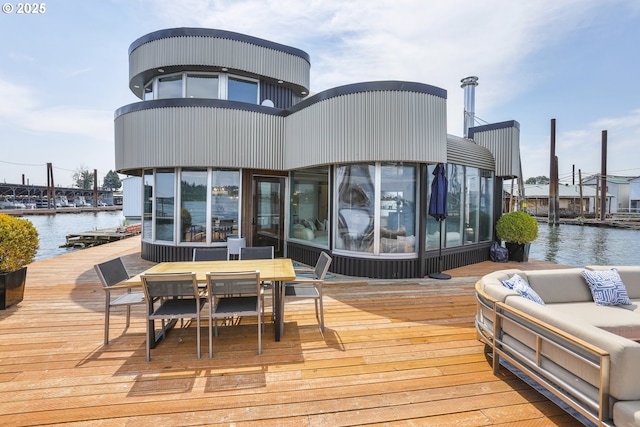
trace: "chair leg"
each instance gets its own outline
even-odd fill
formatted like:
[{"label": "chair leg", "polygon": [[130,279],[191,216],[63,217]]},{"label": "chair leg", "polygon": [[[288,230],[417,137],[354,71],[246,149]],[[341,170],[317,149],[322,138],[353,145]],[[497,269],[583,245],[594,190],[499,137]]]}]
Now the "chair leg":
[{"label": "chair leg", "polygon": [[109,298],[107,295],[107,301],[105,309],[105,319],[104,340],[104,344],[108,346],[109,340],[109,327],[110,309]]},{"label": "chair leg", "polygon": [[213,324],[212,319],[210,314],[209,317],[209,358],[212,358],[213,355],[212,354],[213,347],[212,343],[213,339]]},{"label": "chair leg", "polygon": [[199,360],[201,357],[201,338],[200,321],[200,317],[199,313],[196,314],[197,328],[197,356]]},{"label": "chair leg", "polygon": [[262,351],[261,350],[261,341],[262,329],[263,325],[261,321],[260,313],[258,313],[258,355],[261,355]]},{"label": "chair leg", "polygon": [[126,324],[125,329],[128,329],[130,325],[130,321],[131,305],[127,305],[126,308]]},{"label": "chair leg", "polygon": [[320,324],[320,328],[323,333],[325,331],[324,322],[324,317],[323,302],[322,293],[317,300],[318,304],[316,307],[318,307],[319,304]]}]

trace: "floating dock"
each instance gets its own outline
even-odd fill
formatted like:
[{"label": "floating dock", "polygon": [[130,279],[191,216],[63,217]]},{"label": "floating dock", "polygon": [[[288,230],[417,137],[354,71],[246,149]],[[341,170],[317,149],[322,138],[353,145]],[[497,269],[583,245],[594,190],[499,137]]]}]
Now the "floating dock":
[{"label": "floating dock", "polygon": [[141,224],[135,224],[127,226],[83,232],[79,233],[69,234],[66,237],[66,244],[60,247],[77,248],[82,249],[120,240],[137,235],[141,234]]}]

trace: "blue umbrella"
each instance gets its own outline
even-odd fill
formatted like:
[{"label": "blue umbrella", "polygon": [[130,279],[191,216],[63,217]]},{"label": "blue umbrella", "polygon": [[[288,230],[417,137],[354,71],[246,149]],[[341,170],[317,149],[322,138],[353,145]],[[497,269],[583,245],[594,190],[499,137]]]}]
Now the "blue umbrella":
[{"label": "blue umbrella", "polygon": [[430,201],[428,209],[428,214],[433,217],[438,221],[441,221],[447,218],[448,212],[447,200],[448,192],[448,179],[447,181],[445,166],[441,163],[436,166],[433,172],[434,178],[431,185],[431,190]]},{"label": "blue umbrella", "polygon": [[443,265],[442,253],[443,225],[443,221],[447,218],[448,212],[447,200],[448,192],[448,181],[446,175],[446,170],[444,165],[440,163],[436,167],[433,172],[434,178],[432,182],[430,200],[428,210],[428,214],[437,220],[440,224],[439,255],[439,272],[435,273],[430,273],[429,277],[437,279],[451,279],[450,275],[442,273]]}]

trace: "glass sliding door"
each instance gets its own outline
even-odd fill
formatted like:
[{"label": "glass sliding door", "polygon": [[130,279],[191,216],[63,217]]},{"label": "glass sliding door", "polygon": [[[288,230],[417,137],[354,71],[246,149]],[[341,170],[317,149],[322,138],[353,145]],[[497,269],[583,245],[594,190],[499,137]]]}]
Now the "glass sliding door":
[{"label": "glass sliding door", "polygon": [[252,242],[253,246],[273,246],[275,255],[278,256],[283,256],[284,226],[284,201],[285,179],[280,177],[253,176],[253,204],[252,227]]}]

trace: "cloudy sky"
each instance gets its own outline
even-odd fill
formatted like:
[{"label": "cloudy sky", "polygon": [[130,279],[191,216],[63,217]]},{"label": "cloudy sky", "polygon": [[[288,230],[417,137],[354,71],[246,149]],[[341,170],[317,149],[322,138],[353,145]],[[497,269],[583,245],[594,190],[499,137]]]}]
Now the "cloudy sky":
[{"label": "cloudy sky", "polygon": [[302,49],[311,56],[311,90],[316,93],[339,85],[376,80],[403,80],[420,82],[443,88],[448,92],[448,133],[462,136],[463,94],[459,80],[470,75],[480,76],[476,94],[476,114],[480,124],[516,120],[521,124],[521,151],[525,178],[549,174],[550,120],[557,119],[557,152],[561,179],[571,183],[572,169],[587,174],[600,172],[601,130],[608,130],[608,174],[640,177],[640,94],[638,42],[640,38],[640,2],[636,0],[540,0],[523,2],[508,0],[137,0],[46,0],[42,14],[17,14],[18,2],[2,0],[4,12],[0,13],[0,182],[20,183],[23,175],[30,184],[46,185],[46,163],[53,163],[55,184],[72,186],[72,174],[79,169],[98,170],[99,180],[114,167],[113,120],[115,109],[138,100],[128,89],[128,48],[139,36],[167,27],[206,27],[239,32]]}]

